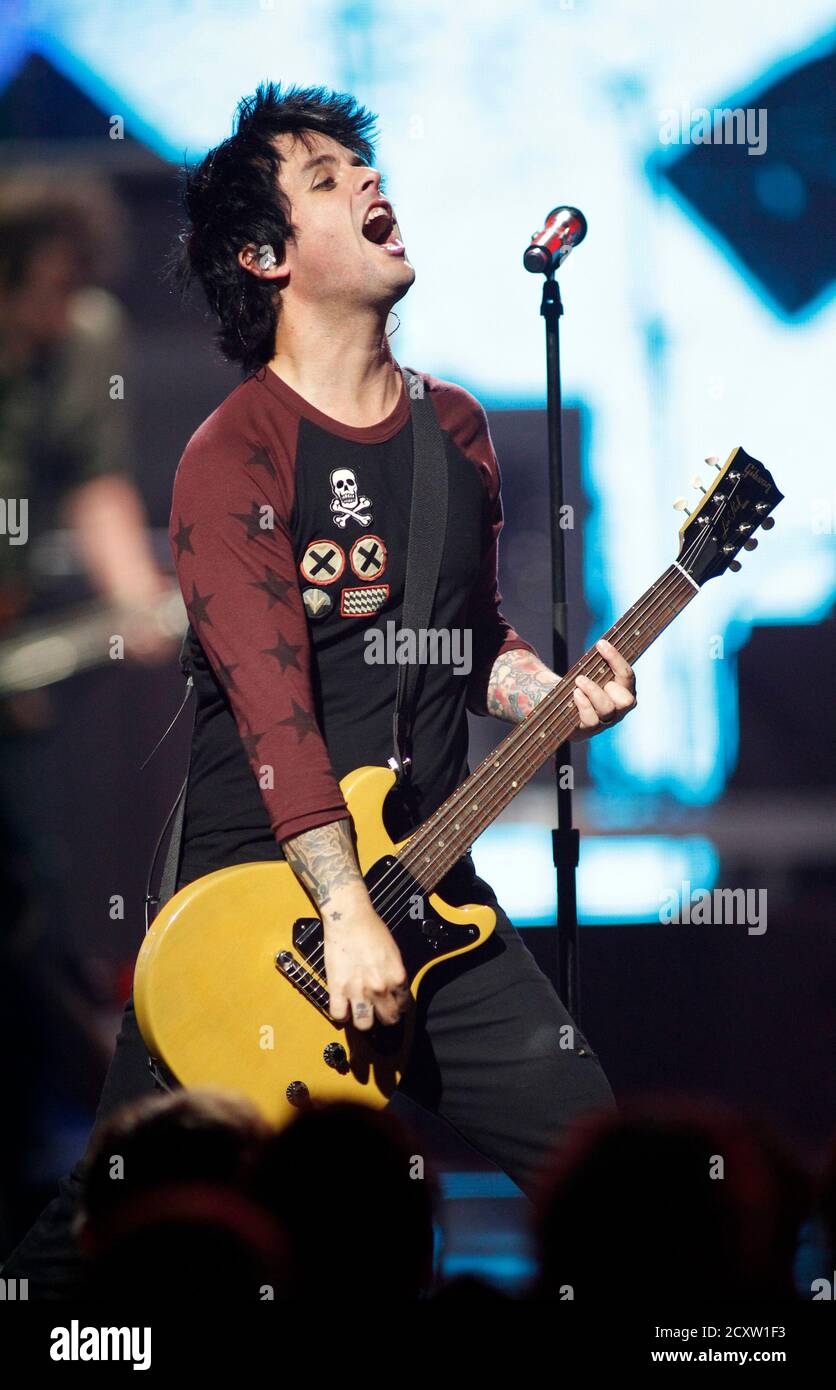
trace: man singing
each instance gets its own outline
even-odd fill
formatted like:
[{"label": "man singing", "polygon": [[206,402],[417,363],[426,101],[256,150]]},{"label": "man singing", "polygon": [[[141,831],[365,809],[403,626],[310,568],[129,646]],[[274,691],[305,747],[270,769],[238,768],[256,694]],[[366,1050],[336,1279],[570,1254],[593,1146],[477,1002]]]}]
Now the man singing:
[{"label": "man singing", "polygon": [[[409,399],[385,334],[388,315],[416,277],[372,159],[373,116],[347,95],[266,84],[239,105],[234,132],[187,175],[181,270],[199,280],[219,324],[218,345],[246,376],[189,440],[176,475],[171,516],[171,545],[187,609],[197,708],[178,886],[232,863],[286,857],[322,916],[332,1017],[364,1029],[396,1021],[407,1006],[407,976],[395,938],[375,911],[356,861],[340,779],[356,766],[388,762],[398,666],[369,663],[365,632],[401,618],[411,497],[412,439]],[[530,1194],[545,1156],[581,1112],[614,1104],[611,1090],[595,1054],[466,854],[437,888],[449,902],[487,901],[497,914],[496,931],[482,947],[433,968],[419,993],[416,1043],[401,1090],[442,1117]],[[446,440],[449,516],[432,620],[435,629],[470,631],[473,667],[466,678],[449,663],[427,666],[412,726],[412,826],[429,816],[467,775],[467,711],[521,721],[559,680],[499,613],[497,547],[502,518],[498,467],[482,406],[460,386],[417,372]],[[579,675],[574,692],[581,738],[619,721],[635,703],[633,670],[613,647],[601,645],[613,677],[602,687]],[[153,1086],[130,999],[97,1118]],[[39,1250],[36,1226],[4,1272],[34,1275],[33,1266],[65,1270],[53,1234],[74,1200],[81,1167],[63,1181]],[[402,836],[410,829],[394,807],[392,829]]]}]

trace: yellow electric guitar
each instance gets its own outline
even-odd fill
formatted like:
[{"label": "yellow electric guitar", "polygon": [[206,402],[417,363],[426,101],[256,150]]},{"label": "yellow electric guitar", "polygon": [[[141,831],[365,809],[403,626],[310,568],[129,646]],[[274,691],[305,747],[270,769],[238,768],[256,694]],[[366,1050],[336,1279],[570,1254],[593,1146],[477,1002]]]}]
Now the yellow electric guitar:
[{"label": "yellow electric guitar", "polygon": [[[495,914],[487,905],[450,906],[432,890],[578,723],[572,691],[578,672],[598,681],[610,671],[594,646],[432,815],[402,843],[392,843],[384,827],[383,804],[396,779],[389,768],[363,767],[343,778],[341,786],[354,827],[358,860],[376,910],[396,937],[409,978],[412,1004],[399,1024],[363,1031],[331,1021],[323,958],[323,929],[313,903],[286,862],[252,863],[216,871],[182,888],[157,914],[139,951],[134,984],[135,1007],[144,1042],[176,1084],[230,1088],[250,1097],[269,1121],[279,1127],[300,1107],[335,1099],[356,1100],[382,1108],[392,1096],[406,1067],[414,1032],[415,1000],[423,977],[440,961],[478,949],[495,928]],[[783,498],[768,471],[739,447],[732,453],[681,528],[679,557],[605,635],[632,664],[710,578],[738,565],[737,553],[755,547],[754,531],[774,525],[770,513]]]}]

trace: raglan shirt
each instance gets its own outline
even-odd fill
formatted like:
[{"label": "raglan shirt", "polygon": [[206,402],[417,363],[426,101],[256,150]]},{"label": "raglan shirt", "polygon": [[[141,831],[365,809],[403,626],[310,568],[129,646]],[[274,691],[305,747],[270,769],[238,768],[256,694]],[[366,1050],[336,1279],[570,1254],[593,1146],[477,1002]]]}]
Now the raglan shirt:
[{"label": "raglan shirt", "polygon": [[[406,388],[389,416],[371,427],[348,426],[318,411],[266,366],[244,380],[194,433],[181,457],[174,484],[169,537],[189,620],[186,648],[195,682],[196,706],[179,884],[230,864],[282,857],[281,840],[348,815],[339,781],[356,766],[385,764],[392,754],[392,718],[399,667],[391,658],[401,615],[412,490],[412,422]],[[466,389],[416,372],[442,429],[448,466],[448,518],[431,628],[460,634],[446,661],[423,664],[412,724],[412,802],[393,811],[389,831],[398,839],[433,812],[467,775],[467,707],[483,710],[490,671],[498,654],[513,649],[534,650],[501,615],[497,577],[498,540],[502,524],[499,470],[484,410]],[[467,631],[471,633],[471,670],[464,675]]]}]

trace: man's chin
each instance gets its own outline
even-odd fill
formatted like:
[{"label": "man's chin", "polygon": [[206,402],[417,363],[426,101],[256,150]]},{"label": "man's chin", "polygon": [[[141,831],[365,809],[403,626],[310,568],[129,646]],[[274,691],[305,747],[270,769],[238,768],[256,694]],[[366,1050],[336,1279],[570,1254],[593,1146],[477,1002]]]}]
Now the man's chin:
[{"label": "man's chin", "polygon": [[401,280],[394,292],[394,297],[392,303],[396,303],[405,296],[416,278],[416,273],[414,268],[409,261],[404,258],[398,262],[401,273]]}]

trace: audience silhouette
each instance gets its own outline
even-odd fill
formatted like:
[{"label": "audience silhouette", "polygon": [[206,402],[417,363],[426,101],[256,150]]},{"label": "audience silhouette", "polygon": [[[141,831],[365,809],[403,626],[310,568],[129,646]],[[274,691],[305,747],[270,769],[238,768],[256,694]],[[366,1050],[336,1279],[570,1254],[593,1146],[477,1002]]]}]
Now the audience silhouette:
[{"label": "audience silhouette", "polygon": [[257,1301],[320,1297],[324,1288],[334,1289],[342,1302],[378,1300],[505,1301],[511,1298],[655,1306],[666,1300],[795,1300],[814,1296],[794,1276],[801,1231],[816,1223],[836,1250],[836,1139],[817,1179],[761,1116],[737,1114],[715,1101],[679,1096],[637,1096],[622,1102],[619,1112],[585,1116],[545,1165],[531,1212],[537,1274],[525,1289],[509,1292],[473,1271],[445,1279],[436,1237],[441,1209],[439,1179],[406,1126],[391,1113],[349,1103],[309,1108],[277,1132],[242,1097],[201,1088],[142,1098],[112,1115],[91,1151],[77,1227],[87,1298],[148,1302],[219,1297]]}]

